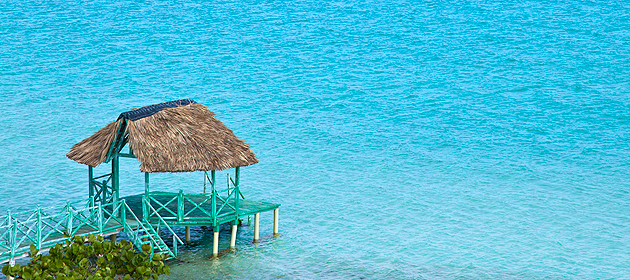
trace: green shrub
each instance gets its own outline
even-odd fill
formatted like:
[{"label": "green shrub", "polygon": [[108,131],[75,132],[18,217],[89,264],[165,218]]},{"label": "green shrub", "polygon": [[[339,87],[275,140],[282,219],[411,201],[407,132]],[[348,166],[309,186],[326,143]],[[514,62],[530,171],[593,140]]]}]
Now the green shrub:
[{"label": "green shrub", "polygon": [[170,274],[170,268],[164,264],[165,255],[155,254],[150,258],[153,248],[147,244],[142,246],[142,252],[138,253],[134,250],[133,245],[125,240],[118,243],[103,240],[102,236],[89,235],[87,239],[81,236],[74,237],[72,242],[68,241],[64,244],[58,244],[51,248],[48,255],[41,255],[34,245],[31,245],[31,262],[24,266],[18,265],[12,267],[8,264],[3,267],[2,273],[17,279],[26,279],[89,280],[147,279],[158,279],[159,274]]}]

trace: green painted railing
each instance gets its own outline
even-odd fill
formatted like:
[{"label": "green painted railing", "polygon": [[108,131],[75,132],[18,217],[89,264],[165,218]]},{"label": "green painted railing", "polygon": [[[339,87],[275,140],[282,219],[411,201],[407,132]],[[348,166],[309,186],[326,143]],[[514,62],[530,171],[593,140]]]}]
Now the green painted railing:
[{"label": "green painted railing", "polygon": [[[216,226],[217,222],[227,218],[232,218],[237,219],[240,213],[239,208],[239,201],[244,197],[238,185],[228,174],[228,179],[227,188],[218,191],[212,183],[211,193],[195,194],[186,194],[181,191],[177,194],[158,192],[150,192],[145,198],[155,211],[145,218],[152,222],[158,216],[172,224],[192,224],[196,222],[201,222],[205,224],[209,220]],[[221,197],[221,193],[226,194]]]},{"label": "green painted railing", "polygon": [[[151,244],[155,251],[175,257],[177,253],[177,242],[184,244],[164,220],[157,213],[154,208],[148,207],[151,215],[157,218],[158,222],[155,226],[165,228],[173,234],[173,251],[168,247],[153,227],[138,218],[124,200],[105,204],[99,202],[95,203],[93,199],[69,203],[61,207],[38,208],[34,210],[13,213],[9,211],[7,215],[0,218],[0,262],[8,261],[12,262],[17,258],[24,257],[30,249],[31,243],[41,250],[52,247],[56,244],[65,242],[75,236],[80,235],[99,234],[104,235],[121,231],[125,232],[129,239],[138,249],[144,244]],[[147,241],[142,240],[147,237]]]},{"label": "green painted railing", "polygon": [[[121,209],[120,216],[130,218],[136,224],[135,227],[126,222],[124,224],[124,231],[127,235],[127,236],[136,247],[137,248],[141,248],[142,244],[150,244],[154,249],[158,249],[158,253],[163,253],[169,255],[169,259],[177,256],[177,243],[184,244],[183,242],[166,222],[158,215],[154,208],[149,205],[148,209],[152,214],[158,218],[158,222],[152,225],[143,222],[139,219],[123,199],[122,202],[125,207]],[[157,228],[166,228],[172,235],[173,240],[172,244],[173,248],[171,250],[159,235],[153,226]],[[142,203],[148,204],[147,200]]]}]

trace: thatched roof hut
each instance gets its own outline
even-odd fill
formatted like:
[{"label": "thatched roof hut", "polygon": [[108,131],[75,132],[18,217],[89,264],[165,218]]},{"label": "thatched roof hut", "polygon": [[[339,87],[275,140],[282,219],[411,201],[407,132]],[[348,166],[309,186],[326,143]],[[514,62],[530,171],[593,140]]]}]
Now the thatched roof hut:
[{"label": "thatched roof hut", "polygon": [[213,113],[208,108],[189,99],[184,99],[139,108],[120,114],[119,118],[98,131],[93,135],[73,146],[67,157],[80,163],[95,167],[102,163],[107,162],[121,150],[127,143],[131,146],[133,153],[140,163],[140,171],[145,172],[183,172],[221,170],[255,164],[258,160],[245,142],[235,136],[233,132],[221,122],[215,118]]}]

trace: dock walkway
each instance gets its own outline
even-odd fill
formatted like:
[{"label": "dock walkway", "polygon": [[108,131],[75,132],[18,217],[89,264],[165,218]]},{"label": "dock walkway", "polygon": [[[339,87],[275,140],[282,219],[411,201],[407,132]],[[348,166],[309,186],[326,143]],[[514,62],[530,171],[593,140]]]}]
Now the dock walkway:
[{"label": "dock walkway", "polygon": [[[240,199],[222,197],[210,194],[185,194],[180,191],[179,193],[159,192],[151,192],[148,196],[141,194],[124,197],[117,201],[108,204],[94,203],[91,199],[66,204],[60,207],[38,208],[34,210],[15,213],[8,212],[6,216],[0,218],[0,263],[13,262],[19,258],[27,257],[31,245],[42,251],[71,239],[75,236],[86,236],[92,234],[104,236],[115,235],[123,231],[129,240],[138,248],[144,244],[151,244],[155,252],[167,254],[170,258],[177,256],[177,243],[184,244],[171,228],[175,226],[187,226],[187,239],[189,239],[189,226],[210,226],[216,229],[222,224],[232,222],[259,213],[278,209],[279,204]],[[169,248],[159,235],[159,228],[165,228],[173,234],[172,248]],[[259,227],[256,221],[256,234]],[[277,211],[274,215],[277,219]],[[274,232],[278,231],[274,226]]]}]

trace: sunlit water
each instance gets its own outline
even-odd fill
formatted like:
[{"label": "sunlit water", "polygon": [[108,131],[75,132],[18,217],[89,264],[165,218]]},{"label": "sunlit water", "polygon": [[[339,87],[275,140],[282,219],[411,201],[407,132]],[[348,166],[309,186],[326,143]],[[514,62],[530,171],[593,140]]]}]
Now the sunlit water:
[{"label": "sunlit water", "polygon": [[[261,163],[242,169],[242,188],[247,198],[280,203],[280,238],[272,238],[272,215],[264,212],[262,219],[263,242],[252,245],[253,226],[240,228],[236,252],[226,252],[218,261],[210,260],[212,231],[193,228],[193,244],[181,250],[178,261],[171,264],[173,274],[163,279],[360,279],[615,279],[630,278],[630,44],[630,5],[621,2],[599,3],[532,1],[496,4],[490,1],[359,1],[337,2],[297,1],[172,1],[0,1],[0,211],[53,205],[87,197],[87,168],[64,157],[73,144],[87,137],[129,108],[189,97],[205,105],[255,151]],[[201,174],[155,174],[154,189],[199,192],[202,187]],[[142,177],[134,160],[123,160],[123,196],[142,192]],[[221,234],[221,250],[229,246],[227,227]]]}]

